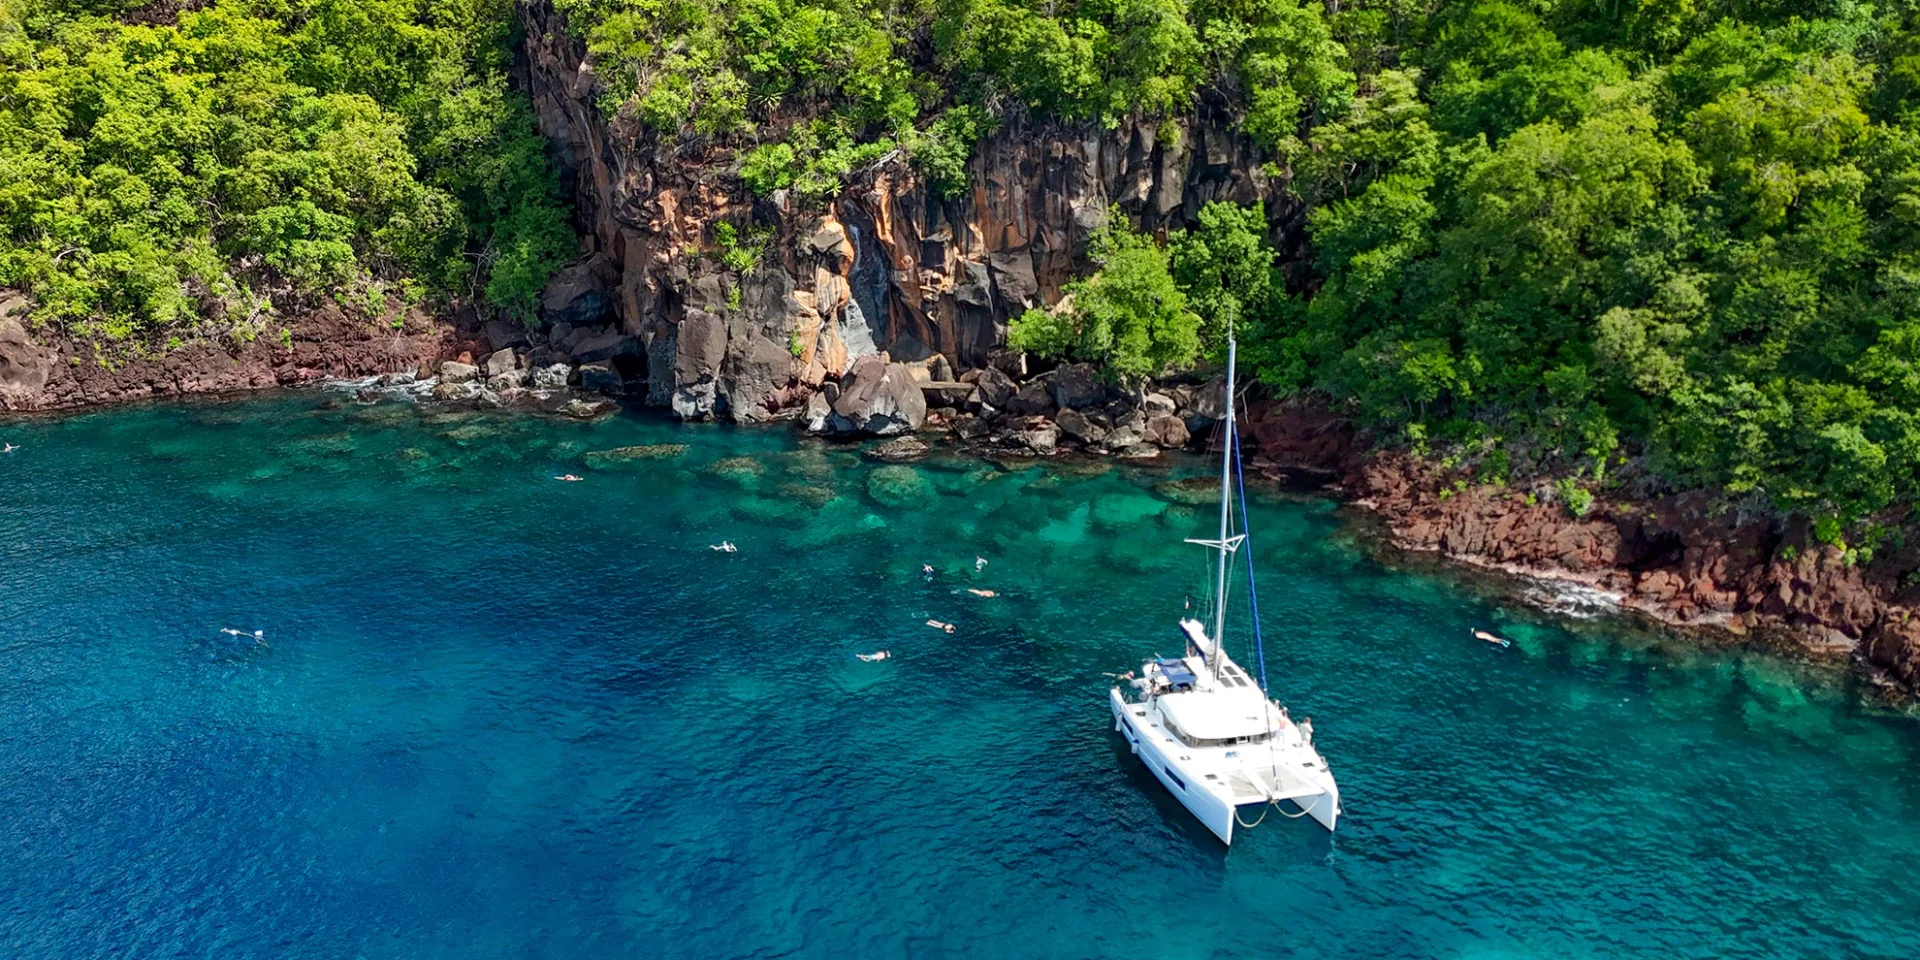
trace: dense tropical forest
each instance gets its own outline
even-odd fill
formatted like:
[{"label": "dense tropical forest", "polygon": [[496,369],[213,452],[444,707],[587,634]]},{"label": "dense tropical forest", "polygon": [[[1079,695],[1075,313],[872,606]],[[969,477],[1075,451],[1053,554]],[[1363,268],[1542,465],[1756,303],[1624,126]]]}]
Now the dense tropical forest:
[{"label": "dense tropical forest", "polygon": [[[1072,310],[1029,313],[1011,331],[1018,346],[1099,360],[1135,376],[1190,361],[1234,322],[1262,379],[1280,390],[1322,390],[1419,445],[1448,441],[1500,476],[1512,448],[1600,474],[1636,455],[1667,480],[1763,496],[1776,505],[1844,520],[1913,499],[1920,476],[1920,134],[1910,98],[1920,80],[1920,35],[1908,0],[1118,0],[1020,3],[1015,0],[555,0],[586,38],[607,83],[605,108],[661,129],[739,140],[742,177],[752,189],[828,196],[859,163],[900,147],[937,183],[957,188],[968,143],[1008,115],[1100,123],[1191,114],[1199,97],[1224,99],[1309,213],[1306,262],[1276,264],[1259,212],[1214,209],[1163,245],[1114,227],[1093,244],[1099,273],[1075,285]],[[798,109],[811,120],[767,127]]]},{"label": "dense tropical forest", "polygon": [[[1239,330],[1245,359],[1277,392],[1319,391],[1414,446],[1466,452],[1488,477],[1523,459],[1602,476],[1629,462],[1667,483],[1716,488],[1841,522],[1881,513],[1920,494],[1920,28],[1914,0],[564,0],[551,0],[591,55],[606,115],[639,129],[733,147],[744,187],[824,203],[857,167],[899,150],[943,193],[959,193],[974,143],[1001,123],[1047,121],[1104,125],[1190,116],[1202,102],[1235,118],[1304,215],[1304,238],[1274,237],[1266,211],[1215,205],[1170,237],[1137,236],[1118,218],[1095,240],[1070,308],[1015,319],[1013,341],[1036,352],[1100,360],[1121,376],[1144,377],[1218,351],[1224,324]],[[523,100],[509,89],[514,23],[510,0],[226,0],[205,3],[0,0],[0,283],[34,290],[42,316],[108,337],[163,330],[219,299],[237,309],[277,288],[359,297],[474,295],[524,313],[547,274],[572,249],[561,203]]]},{"label": "dense tropical forest", "polygon": [[332,296],[380,310],[388,303],[467,294],[526,315],[552,271],[578,247],[524,95],[511,94],[507,80],[515,39],[512,0],[240,0],[146,3],[130,0],[0,0],[0,285],[28,289],[37,297],[36,320],[104,341],[136,342],[215,318],[230,336],[252,337],[277,302]]}]

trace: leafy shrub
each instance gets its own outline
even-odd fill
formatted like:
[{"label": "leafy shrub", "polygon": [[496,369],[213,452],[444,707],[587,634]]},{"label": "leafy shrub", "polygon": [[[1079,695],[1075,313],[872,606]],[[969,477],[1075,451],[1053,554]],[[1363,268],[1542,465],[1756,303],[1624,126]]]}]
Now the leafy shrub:
[{"label": "leafy shrub", "polygon": [[1579,486],[1574,478],[1561,478],[1555,482],[1555,489],[1559,499],[1567,508],[1570,514],[1576,518],[1585,518],[1592,510],[1594,503],[1594,496],[1591,491]]},{"label": "leafy shrub", "polygon": [[1200,352],[1199,318],[1187,308],[1187,301],[1169,271],[1168,254],[1151,237],[1133,232],[1121,210],[1114,208],[1107,223],[1091,240],[1092,258],[1100,269],[1090,277],[1067,284],[1070,305],[1051,311],[1032,308],[1009,325],[1009,344],[1019,349],[1047,356],[1098,362],[1119,378],[1137,381],[1193,365]]}]

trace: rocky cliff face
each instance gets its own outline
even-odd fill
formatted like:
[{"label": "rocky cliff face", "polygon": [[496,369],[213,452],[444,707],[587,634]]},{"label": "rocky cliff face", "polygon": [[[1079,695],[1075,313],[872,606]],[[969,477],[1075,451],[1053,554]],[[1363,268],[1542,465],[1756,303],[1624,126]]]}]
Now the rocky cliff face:
[{"label": "rocky cliff face", "polygon": [[1384,519],[1399,546],[1517,573],[1565,579],[1617,594],[1623,605],[1671,624],[1775,637],[1815,655],[1851,658],[1872,683],[1920,694],[1920,543],[1883,547],[1870,564],[1850,564],[1841,550],[1817,541],[1804,519],[1743,518],[1703,492],[1642,501],[1599,499],[1583,518],[1551,499],[1551,485],[1494,486],[1443,471],[1430,461],[1375,447],[1342,418],[1322,409],[1278,407],[1257,414],[1251,427],[1261,466],[1274,478],[1329,484]]},{"label": "rocky cliff face", "polygon": [[[1153,123],[1110,130],[1077,126],[1007,126],[979,145],[970,164],[971,187],[956,198],[941,197],[898,155],[859,172],[842,195],[818,207],[784,195],[756,199],[736,178],[730,156],[697,141],[669,141],[622,121],[610,122],[595,104],[598,88],[591,64],[549,2],[524,4],[531,88],[541,128],[576,186],[588,254],[607,274],[604,288],[565,279],[545,298],[548,316],[573,325],[609,323],[633,340],[626,360],[617,365],[640,394],[686,418],[766,419],[797,408],[824,383],[845,376],[860,357],[885,352],[895,361],[925,361],[938,354],[956,371],[980,368],[1004,340],[1006,321],[1031,306],[1051,305],[1084,262],[1087,239],[1116,203],[1145,230],[1181,225],[1211,199],[1265,200],[1275,221],[1293,211],[1263,174],[1251,145],[1223,124],[1200,118],[1178,125],[1176,137],[1159,136]],[[764,257],[744,273],[724,264],[715,226],[728,223],[741,235],[770,230]]]}]

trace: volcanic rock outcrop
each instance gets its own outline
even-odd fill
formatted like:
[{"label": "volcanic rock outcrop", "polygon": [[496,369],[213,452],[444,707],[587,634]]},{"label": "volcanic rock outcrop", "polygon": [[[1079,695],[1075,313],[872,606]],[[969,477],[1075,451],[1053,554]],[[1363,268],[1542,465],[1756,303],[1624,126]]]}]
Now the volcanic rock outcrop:
[{"label": "volcanic rock outcrop", "polygon": [[[854,174],[846,190],[825,203],[809,203],[783,191],[757,198],[738,180],[735,154],[700,141],[666,138],[623,117],[609,120],[598,102],[599,82],[581,44],[549,2],[524,4],[532,92],[538,123],[575,187],[588,256],[551,285],[542,301],[546,323],[608,322],[634,341],[645,362],[615,368],[630,376],[628,391],[685,418],[723,418],[746,422],[799,413],[822,384],[849,376],[860,359],[885,352],[892,363],[942,358],[955,371],[979,370],[1004,341],[1008,318],[1058,301],[1063,285],[1085,269],[1086,242],[1116,205],[1145,230],[1184,226],[1208,200],[1265,201],[1277,227],[1298,211],[1267,178],[1252,145],[1223,118],[1099,126],[1009,123],[979,144],[969,164],[969,187],[954,197],[941,196],[899,151]],[[1059,381],[1052,396],[1022,397],[1012,411],[1038,416],[1089,402],[1086,382]]]}]

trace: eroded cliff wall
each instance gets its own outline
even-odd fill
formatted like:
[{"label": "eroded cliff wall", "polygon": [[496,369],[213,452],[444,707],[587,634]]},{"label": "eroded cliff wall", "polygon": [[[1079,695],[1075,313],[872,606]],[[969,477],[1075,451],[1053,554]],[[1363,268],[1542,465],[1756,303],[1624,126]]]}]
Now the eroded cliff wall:
[{"label": "eroded cliff wall", "polygon": [[[541,128],[576,187],[585,246],[609,281],[609,295],[574,309],[591,284],[574,284],[547,298],[549,317],[575,325],[615,322],[635,343],[624,372],[646,379],[646,397],[689,418],[763,419],[793,407],[827,379],[840,377],[861,356],[881,351],[906,362],[941,354],[957,371],[980,366],[1004,340],[1007,320],[1030,307],[1051,305],[1085,262],[1088,238],[1116,204],[1143,230],[1178,228],[1210,200],[1264,201],[1277,230],[1297,212],[1265,174],[1251,144],[1220,117],[1200,116],[1166,126],[1146,122],[1118,127],[1008,124],[979,144],[970,162],[968,189],[944,198],[898,153],[858,172],[843,193],[824,204],[806,204],[785,193],[757,199],[737,180],[731,153],[696,139],[667,140],[624,119],[609,119],[597,104],[599,85],[581,46],[548,2],[524,5],[530,83]],[[714,227],[772,230],[765,256],[743,275],[722,263]]]}]

